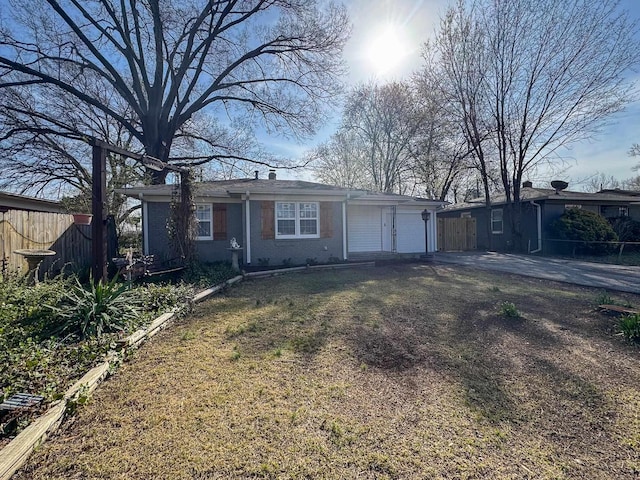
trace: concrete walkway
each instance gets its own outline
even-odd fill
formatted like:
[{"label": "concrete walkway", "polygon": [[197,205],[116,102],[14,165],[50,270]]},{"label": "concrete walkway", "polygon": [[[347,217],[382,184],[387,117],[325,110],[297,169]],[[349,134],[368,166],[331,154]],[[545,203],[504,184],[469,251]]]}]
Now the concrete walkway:
[{"label": "concrete walkway", "polygon": [[615,291],[620,291],[640,294],[640,267],[593,263],[553,258],[525,255],[506,254],[491,252],[480,252],[442,253],[438,252],[434,257],[434,263],[452,263],[470,266],[475,268],[499,271],[511,273],[543,279],[563,282]]}]

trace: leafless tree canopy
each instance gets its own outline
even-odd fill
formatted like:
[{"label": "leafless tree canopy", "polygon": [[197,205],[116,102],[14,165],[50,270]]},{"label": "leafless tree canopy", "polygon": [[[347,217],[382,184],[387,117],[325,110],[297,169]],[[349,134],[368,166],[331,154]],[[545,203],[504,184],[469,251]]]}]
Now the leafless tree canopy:
[{"label": "leafless tree canopy", "polygon": [[[425,78],[438,79],[445,110],[460,125],[484,183],[485,197],[488,206],[493,172],[498,172],[501,188],[510,204],[517,205],[524,176],[542,165],[562,161],[555,153],[559,147],[591,136],[633,97],[633,90],[625,74],[638,63],[640,49],[635,36],[638,27],[620,7],[618,0],[458,0],[457,4],[448,10],[433,41],[426,45],[424,51],[425,66],[421,73]],[[513,215],[513,228],[517,229],[517,215]]]},{"label": "leafless tree canopy", "polygon": [[[131,144],[162,160],[185,164],[202,164],[214,159],[234,161],[261,159],[248,157],[229,147],[230,140],[239,138],[233,128],[241,124],[247,133],[257,124],[270,131],[303,136],[314,131],[339,87],[338,79],[342,71],[341,52],[349,30],[345,9],[332,4],[321,8],[315,0],[139,1],[135,0],[15,0],[2,13],[0,32],[0,101],[13,107],[10,118],[1,120],[0,129],[5,141],[24,132],[26,127],[40,134],[100,134],[99,130],[84,131],[91,119],[82,126],[51,115],[47,105],[65,98],[68,106],[116,123],[131,139]],[[210,128],[201,128],[194,120],[205,114],[217,119],[214,136]],[[202,148],[188,151],[189,142],[196,142]],[[173,154],[173,148],[184,140],[178,156]],[[28,104],[11,103],[12,96]],[[164,181],[162,173],[153,180]]]},{"label": "leafless tree canopy", "polygon": [[408,82],[391,82],[384,84],[369,83],[357,86],[347,95],[339,130],[313,153],[315,174],[322,181],[347,187],[425,196],[444,199],[454,183],[467,167],[465,160],[469,153],[463,138],[455,133],[457,127],[448,121],[434,95],[434,90]]},{"label": "leafless tree canopy", "polygon": [[618,0],[514,0],[497,2],[492,0],[461,0],[446,14],[435,42],[426,46],[425,53],[428,67],[448,80],[443,87],[451,112],[461,121],[466,135],[478,158],[487,164],[495,161],[499,168],[502,185],[508,199],[518,201],[523,175],[542,163],[558,159],[552,154],[561,146],[591,136],[615,113],[621,110],[631,97],[632,89],[624,75],[637,63],[639,49],[634,37],[637,27],[620,8]]}]

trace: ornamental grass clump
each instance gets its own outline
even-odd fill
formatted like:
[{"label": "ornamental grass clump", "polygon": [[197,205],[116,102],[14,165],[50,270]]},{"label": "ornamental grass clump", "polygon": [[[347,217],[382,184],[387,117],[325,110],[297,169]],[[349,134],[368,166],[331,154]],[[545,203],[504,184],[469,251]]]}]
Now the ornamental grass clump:
[{"label": "ornamental grass clump", "polygon": [[499,306],[499,314],[504,317],[509,318],[515,318],[513,319],[521,318],[521,314],[513,302],[503,301]]},{"label": "ornamental grass clump", "polygon": [[619,323],[620,329],[625,338],[631,341],[640,342],[640,314],[625,315],[621,318]]},{"label": "ornamental grass clump", "polygon": [[126,331],[129,326],[138,319],[141,313],[141,302],[139,294],[134,290],[130,290],[126,284],[119,284],[115,278],[107,282],[100,281],[96,283],[90,281],[88,285],[84,287],[77,279],[75,285],[68,291],[57,305],[48,305],[53,317],[52,333],[59,335],[77,335],[81,338],[98,337],[106,333],[112,333]]}]

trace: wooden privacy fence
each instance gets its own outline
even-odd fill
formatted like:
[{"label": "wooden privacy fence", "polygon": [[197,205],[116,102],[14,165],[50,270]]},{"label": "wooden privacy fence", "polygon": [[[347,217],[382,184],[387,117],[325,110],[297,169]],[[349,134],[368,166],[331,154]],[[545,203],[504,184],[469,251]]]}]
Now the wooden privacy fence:
[{"label": "wooden privacy fence", "polygon": [[91,226],[74,225],[72,215],[46,212],[37,212],[18,210],[9,210],[0,214],[0,259],[3,269],[10,271],[27,270],[27,263],[22,256],[14,253],[17,249],[46,249],[55,251],[57,255],[46,258],[41,265],[40,272],[57,272],[67,265],[73,268],[81,268],[91,263]]},{"label": "wooden privacy fence", "polygon": [[476,218],[438,218],[438,250],[443,251],[465,251],[477,249]]}]

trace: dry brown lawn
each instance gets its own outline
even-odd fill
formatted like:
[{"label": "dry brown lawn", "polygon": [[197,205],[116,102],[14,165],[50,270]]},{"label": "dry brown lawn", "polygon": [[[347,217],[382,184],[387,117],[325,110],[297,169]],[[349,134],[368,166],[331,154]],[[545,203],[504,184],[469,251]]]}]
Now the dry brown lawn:
[{"label": "dry brown lawn", "polygon": [[[197,479],[256,478],[339,479],[488,478],[511,479],[638,479],[640,475],[640,350],[616,333],[616,320],[596,311],[597,290],[451,266],[431,265],[400,265],[383,267],[295,274],[245,282],[198,307],[193,314],[151,341],[98,390],[91,402],[65,423],[61,432],[44,444],[15,479]],[[501,317],[498,305],[512,301],[522,318]],[[617,302],[640,305],[640,297],[615,294]]]}]

